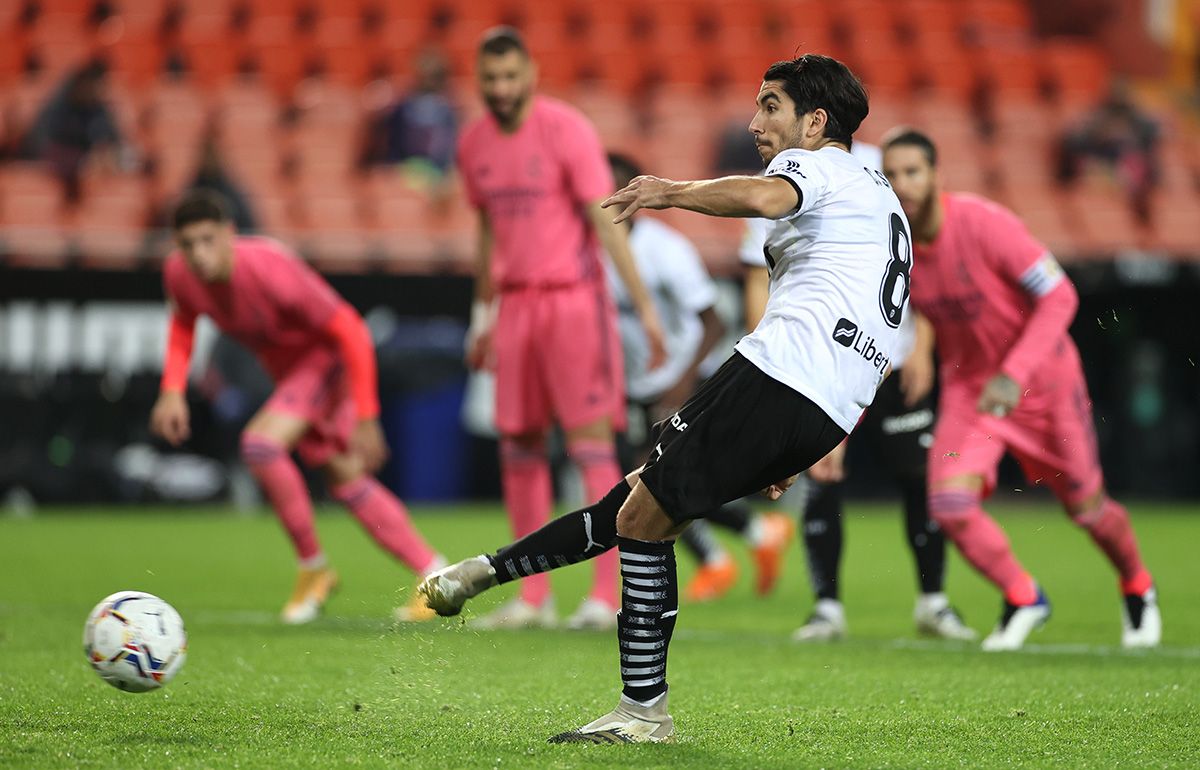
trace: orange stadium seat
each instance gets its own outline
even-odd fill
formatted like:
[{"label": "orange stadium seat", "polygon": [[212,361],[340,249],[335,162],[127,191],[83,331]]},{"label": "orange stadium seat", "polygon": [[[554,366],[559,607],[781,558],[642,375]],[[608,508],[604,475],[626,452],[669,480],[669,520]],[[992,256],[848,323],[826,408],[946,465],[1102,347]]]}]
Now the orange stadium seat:
[{"label": "orange stadium seat", "polygon": [[138,261],[148,221],[150,197],[146,182],[142,177],[130,174],[87,174],[83,180],[84,195],[71,220],[73,235],[80,249],[82,263],[88,267],[103,269],[128,269]]},{"label": "orange stadium seat", "polygon": [[59,223],[63,215],[64,193],[62,184],[44,165],[36,163],[10,163],[0,165],[0,220],[6,226],[52,226]]},{"label": "orange stadium seat", "polygon": [[1164,194],[1155,197],[1152,213],[1153,231],[1152,242],[1155,247],[1177,254],[1194,261],[1200,258],[1200,229],[1197,225],[1197,201],[1195,197],[1185,198]]},{"label": "orange stadium seat", "polygon": [[1140,248],[1146,245],[1145,239],[1134,220],[1131,205],[1125,196],[1115,189],[1100,189],[1085,184],[1079,188],[1066,192],[1065,197],[1072,215],[1078,218],[1081,228],[1081,247],[1094,256],[1111,256],[1125,250]]},{"label": "orange stadium seat", "polygon": [[1001,46],[995,45],[977,49],[974,54],[978,67],[978,74],[1000,94],[1025,96],[1031,98],[1036,97],[1041,90],[1042,80],[1037,49],[1026,45]]},{"label": "orange stadium seat", "polygon": [[1033,27],[1027,3],[1023,0],[967,0],[963,5],[963,13],[967,22],[978,24],[990,29],[1023,32],[1028,32]]},{"label": "orange stadium seat", "polygon": [[1093,104],[1101,98],[1108,89],[1111,77],[1111,65],[1106,55],[1096,44],[1071,40],[1050,40],[1042,43],[1039,50],[1039,58],[1044,69],[1046,79],[1054,91],[1056,99],[1071,104]]}]

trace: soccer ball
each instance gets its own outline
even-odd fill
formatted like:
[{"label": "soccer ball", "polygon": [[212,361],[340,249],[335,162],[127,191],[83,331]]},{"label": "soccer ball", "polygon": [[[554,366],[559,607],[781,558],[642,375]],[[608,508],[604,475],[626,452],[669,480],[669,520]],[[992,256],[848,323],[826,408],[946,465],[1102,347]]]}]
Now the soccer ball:
[{"label": "soccer ball", "polygon": [[122,591],[106,597],[91,612],[86,621],[83,636],[84,650],[93,668],[102,679],[117,688],[129,692],[144,692],[160,688],[169,682],[180,670],[186,658],[187,639],[182,619],[178,612],[165,601],[151,594],[135,591]]}]

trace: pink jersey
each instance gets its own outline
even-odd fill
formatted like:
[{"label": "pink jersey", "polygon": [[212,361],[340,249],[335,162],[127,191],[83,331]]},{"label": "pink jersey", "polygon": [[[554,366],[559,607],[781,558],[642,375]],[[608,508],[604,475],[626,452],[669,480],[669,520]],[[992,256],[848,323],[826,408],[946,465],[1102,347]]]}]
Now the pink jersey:
[{"label": "pink jersey", "polygon": [[333,357],[337,355],[337,343],[324,332],[335,312],[345,301],[316,273],[281,244],[271,239],[256,237],[239,237],[235,239],[233,272],[230,281],[210,284],[204,282],[188,269],[181,253],[173,252],[164,263],[164,287],[182,321],[191,322],[200,315],[206,315],[223,331],[254,352],[273,378],[279,380],[309,353],[325,347]]},{"label": "pink jersey", "polygon": [[613,180],[603,147],[592,124],[573,107],[547,97],[536,97],[524,122],[512,135],[504,132],[491,114],[479,118],[465,129],[458,145],[458,165],[470,203],[488,216],[493,236],[491,274],[496,290],[563,286],[604,279],[599,245],[585,209],[586,205],[608,196],[613,190]]},{"label": "pink jersey", "polygon": [[1079,371],[1078,351],[1063,325],[1053,332],[1055,339],[1022,338],[1037,298],[1048,294],[1067,279],[1048,255],[1046,247],[1034,238],[1015,215],[998,204],[970,194],[945,194],[942,199],[944,216],[940,232],[931,244],[915,244],[911,303],[934,324],[943,386],[975,388],[1002,371],[1024,386],[1040,391],[1037,385],[1061,377],[1066,367]]}]

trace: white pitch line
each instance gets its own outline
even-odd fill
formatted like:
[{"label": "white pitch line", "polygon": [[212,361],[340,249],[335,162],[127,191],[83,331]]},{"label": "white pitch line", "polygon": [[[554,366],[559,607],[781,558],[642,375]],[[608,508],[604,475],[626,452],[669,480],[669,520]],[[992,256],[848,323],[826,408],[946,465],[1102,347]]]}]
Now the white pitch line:
[{"label": "white pitch line", "polygon": [[[1081,643],[1039,644],[1027,644],[1014,654],[1043,655],[1070,655],[1104,657],[1200,659],[1200,647],[1181,647],[1169,646],[1151,650],[1129,650],[1109,645],[1093,645]],[[799,650],[836,649],[837,643],[825,645],[803,645],[791,642],[785,632],[779,635],[750,632],[735,632],[706,629],[679,628],[673,634],[673,638],[698,641],[791,646]],[[860,647],[867,646],[926,652],[949,653],[980,653],[977,643],[901,638],[889,640],[856,639],[851,641],[852,646]],[[276,613],[254,610],[233,610],[225,611],[205,610],[190,613],[187,619],[199,625],[236,624],[255,626],[284,626]],[[349,616],[327,615],[314,621],[314,625],[354,628],[368,628],[385,629],[395,624],[387,616]],[[497,639],[517,635],[497,631]],[[570,637],[581,637],[579,633],[571,632]]]}]

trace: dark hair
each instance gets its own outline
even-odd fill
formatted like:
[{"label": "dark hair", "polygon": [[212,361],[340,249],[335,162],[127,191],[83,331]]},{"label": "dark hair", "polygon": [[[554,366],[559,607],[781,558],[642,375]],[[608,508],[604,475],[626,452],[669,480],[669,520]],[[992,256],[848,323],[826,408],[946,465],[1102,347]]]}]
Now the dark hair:
[{"label": "dark hair", "polygon": [[617,152],[610,152],[608,155],[608,162],[613,172],[614,178],[618,180],[623,179],[631,180],[636,177],[641,176],[643,172],[637,163],[630,156]]},{"label": "dark hair", "polygon": [[931,167],[937,167],[937,149],[931,139],[925,134],[913,128],[905,126],[901,126],[889,130],[882,140],[882,148],[884,152],[896,146],[909,146],[916,147],[923,151]]},{"label": "dark hair", "polygon": [[511,51],[516,51],[528,59],[529,53],[521,33],[514,27],[501,25],[494,27],[486,31],[479,46],[479,55],[503,55]]},{"label": "dark hair", "polygon": [[175,208],[172,219],[173,228],[177,231],[189,225],[197,222],[210,221],[218,223],[227,223],[232,221],[229,211],[229,205],[225,198],[217,193],[206,189],[200,189],[188,192]]},{"label": "dark hair", "polygon": [[782,81],[785,93],[795,102],[797,115],[803,115],[821,107],[829,115],[825,132],[826,138],[851,145],[853,135],[869,112],[867,93],[860,80],[841,62],[830,57],[814,54],[807,54],[793,60],[776,62],[769,67],[763,77],[764,81]]}]

